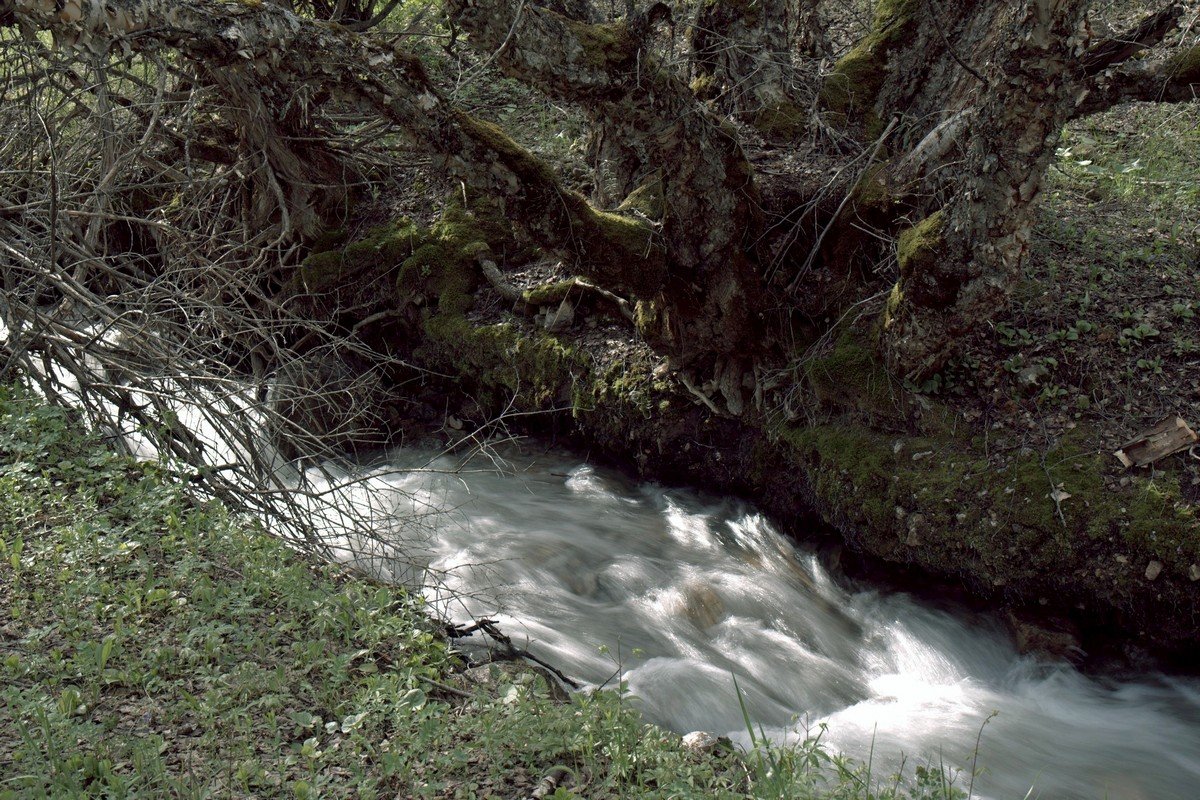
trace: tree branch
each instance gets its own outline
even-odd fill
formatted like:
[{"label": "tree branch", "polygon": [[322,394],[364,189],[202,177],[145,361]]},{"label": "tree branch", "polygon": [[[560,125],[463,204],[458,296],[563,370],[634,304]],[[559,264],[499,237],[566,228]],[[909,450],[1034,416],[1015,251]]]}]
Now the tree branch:
[{"label": "tree branch", "polygon": [[752,171],[734,134],[700,105],[685,82],[660,63],[641,43],[662,12],[657,5],[628,23],[584,24],[539,7],[531,7],[512,0],[447,0],[450,18],[470,34],[472,47],[490,56],[502,71],[562,99],[585,105],[606,132],[621,140],[623,151],[633,155],[643,176],[661,169],[663,207],[661,236],[668,259],[664,294],[656,299],[635,291],[637,297],[664,302],[671,312],[662,316],[664,329],[642,332],[670,343],[684,361],[743,350],[748,338],[757,339],[753,321],[762,279],[745,255],[744,242],[753,238],[758,226],[758,197]]},{"label": "tree branch", "polygon": [[1200,44],[1181,51],[1169,57],[1153,61],[1135,61],[1097,76],[1087,96],[1080,102],[1073,115],[1077,118],[1102,112],[1121,104],[1134,101],[1178,103],[1193,101],[1200,97]]},{"label": "tree branch", "polygon": [[[595,280],[645,296],[654,295],[664,280],[663,254],[650,227],[634,219],[594,210],[581,195],[564,189],[551,172],[497,128],[451,107],[430,81],[419,59],[401,50],[384,47],[339,26],[314,24],[272,4],[217,3],[198,0],[65,0],[59,10],[37,0],[0,0],[0,19],[11,19],[30,29],[52,31],[60,39],[100,52],[117,45],[138,52],[170,48],[202,66],[225,86],[250,89],[294,107],[313,106],[334,98],[384,119],[441,156],[442,167],[480,193],[500,200],[511,217],[523,222],[539,244],[575,255],[577,271]],[[257,111],[265,116],[270,110],[263,104]]]},{"label": "tree branch", "polygon": [[1179,5],[1172,5],[1144,18],[1135,28],[1120,35],[1100,41],[1084,52],[1083,61],[1084,72],[1091,76],[1096,75],[1108,68],[1126,61],[1140,51],[1158,44],[1176,27],[1185,7]]}]

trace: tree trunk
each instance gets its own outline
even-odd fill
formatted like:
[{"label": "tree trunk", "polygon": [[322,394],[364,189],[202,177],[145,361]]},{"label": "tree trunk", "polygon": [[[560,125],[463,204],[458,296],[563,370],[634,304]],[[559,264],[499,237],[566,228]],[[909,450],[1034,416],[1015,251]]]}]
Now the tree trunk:
[{"label": "tree trunk", "polygon": [[799,52],[811,58],[818,58],[826,56],[830,53],[830,44],[827,32],[827,28],[820,10],[821,0],[798,0],[797,17],[797,44]]},{"label": "tree trunk", "polygon": [[503,71],[554,96],[585,105],[623,149],[635,153],[644,170],[659,169],[663,213],[658,234],[667,257],[665,278],[658,293],[636,293],[643,302],[643,331],[665,345],[683,368],[732,376],[724,384],[727,403],[739,411],[741,371],[728,363],[742,359],[761,341],[760,306],[761,281],[756,266],[747,255],[746,240],[755,235],[760,224],[754,175],[732,131],[699,107],[688,87],[642,46],[654,17],[644,16],[605,25],[585,25],[545,10],[503,0],[452,0],[447,4],[457,24],[470,33],[472,46],[491,55]]},{"label": "tree trunk", "polygon": [[704,0],[690,34],[694,73],[693,88],[698,97],[711,101],[724,113],[738,116],[753,125],[770,138],[791,139],[806,126],[807,115],[793,100],[794,79],[791,50],[791,0],[762,0],[749,4],[735,0]]},{"label": "tree trunk", "polygon": [[893,292],[884,325],[888,362],[899,376],[918,382],[941,369],[954,352],[956,339],[1003,307],[1024,263],[1032,221],[1032,206],[1064,125],[1074,113],[1084,77],[1081,58],[1086,42],[1086,0],[1025,0],[1020,3],[949,4],[938,0],[918,0],[908,3],[880,5],[872,34],[841,61],[825,87],[825,101],[851,127],[872,137],[890,118],[901,123],[892,140],[899,151],[885,167],[883,180],[901,212],[914,221],[898,237],[899,280]]},{"label": "tree trunk", "polygon": [[1195,47],[1171,57],[1127,62],[1136,53],[1161,41],[1176,25],[1182,10],[1172,6],[1148,17],[1132,30],[1087,49],[1087,0],[1023,0],[1019,3],[950,3],[942,0],[879,4],[872,32],[839,62],[822,91],[823,101],[845,127],[868,140],[896,121],[888,146],[892,156],[874,177],[872,191],[886,194],[897,212],[899,277],[884,322],[888,362],[899,376],[918,382],[940,370],[955,352],[955,340],[1005,307],[1025,260],[1035,200],[1065,124],[1073,118],[1134,99],[1184,101],[1196,98],[1200,74]]},{"label": "tree trunk", "polygon": [[[759,340],[759,276],[743,245],[759,224],[754,176],[733,133],[699,108],[688,87],[641,47],[658,11],[609,25],[588,25],[527,4],[488,0],[471,4],[452,0],[448,9],[476,47],[493,54],[500,68],[558,97],[587,105],[646,164],[663,165],[661,188],[664,212],[658,227],[635,214],[613,214],[596,211],[579,194],[566,190],[550,170],[497,129],[449,106],[415,57],[374,43],[341,28],[310,23],[272,5],[217,6],[192,0],[67,0],[59,13],[32,0],[1,0],[0,11],[35,29],[50,30],[80,46],[103,52],[115,43],[139,50],[171,47],[209,72],[238,101],[255,92],[299,107],[335,100],[377,115],[440,155],[442,166],[472,189],[497,200],[542,246],[570,253],[579,272],[607,288],[629,292],[643,301],[643,333],[669,352],[683,368],[727,375],[729,406],[739,409],[741,373],[728,364],[746,355]],[[271,103],[250,103],[246,110],[257,140],[273,147]],[[277,192],[283,212],[294,211],[295,192]],[[287,160],[280,158],[276,174],[288,177]]]},{"label": "tree trunk", "polygon": [[[417,58],[334,25],[315,24],[270,4],[216,4],[191,0],[63,0],[56,11],[38,0],[0,0],[0,21],[51,32],[69,45],[101,53],[118,44],[133,51],[174,48],[213,82],[240,116],[240,141],[263,165],[249,176],[258,218],[304,234],[317,228],[326,192],[310,178],[315,164],[323,183],[338,183],[340,159],[314,142],[303,111],[333,100],[382,119],[435,153],[438,163],[476,195],[492,198],[543,247],[568,255],[573,270],[602,286],[637,298],[641,333],[696,377],[718,382],[730,411],[741,409],[743,374],[781,338],[763,320],[763,280],[753,251],[763,224],[755,177],[732,128],[699,106],[691,89],[644,45],[654,26],[670,13],[661,3],[613,24],[588,24],[518,0],[448,0],[448,12],[477,48],[506,73],[590,111],[621,154],[624,190],[633,190],[615,212],[598,211],[500,130],[453,107],[431,82]],[[873,31],[840,61],[821,89],[825,107],[870,156],[886,159],[870,178],[887,195],[885,232],[898,236],[899,277],[888,310],[884,340],[889,362],[900,375],[917,381],[942,368],[962,334],[1001,308],[1025,258],[1032,206],[1062,127],[1069,118],[1139,96],[1182,100],[1196,92],[1196,48],[1168,60],[1121,61],[1164,36],[1180,15],[1168,8],[1128,34],[1086,51],[1086,0],[954,3],[943,0],[878,2]],[[703,70],[729,87],[733,108],[757,114],[788,93],[787,3],[773,0],[747,7],[715,0],[704,4],[694,46]]]}]

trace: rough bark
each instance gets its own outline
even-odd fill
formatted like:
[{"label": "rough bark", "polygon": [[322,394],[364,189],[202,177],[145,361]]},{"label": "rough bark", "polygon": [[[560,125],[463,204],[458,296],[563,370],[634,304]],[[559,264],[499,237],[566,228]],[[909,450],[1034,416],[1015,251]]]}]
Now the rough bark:
[{"label": "rough bark", "polygon": [[541,0],[537,5],[574,20],[587,23],[598,22],[601,15],[589,0]]},{"label": "rough bark", "polygon": [[[68,0],[59,12],[36,0],[5,0],[1,9],[28,27],[51,31],[74,46],[102,52],[115,45],[135,49],[174,48],[225,83],[234,97],[244,97],[251,88],[301,108],[333,99],[381,117],[440,155],[446,169],[478,192],[495,199],[545,247],[570,252],[580,273],[607,288],[627,292],[644,301],[642,330],[688,368],[729,372],[729,406],[740,406],[740,374],[725,363],[757,341],[757,270],[744,253],[743,241],[758,225],[753,175],[733,134],[698,107],[687,86],[641,48],[653,15],[606,25],[588,25],[524,3],[450,3],[451,12],[476,47],[495,53],[499,66],[559,97],[586,104],[648,164],[662,165],[663,219],[657,229],[640,217],[596,211],[578,194],[565,190],[551,171],[494,127],[453,108],[439,93],[416,58],[334,26],[314,25],[276,6],[204,3],[186,0]],[[264,125],[261,140],[269,141],[270,108],[252,107],[250,117]]]},{"label": "rough bark", "polygon": [[791,97],[794,78],[791,51],[791,0],[761,0],[752,4],[735,0],[704,0],[690,33],[693,67],[696,75],[692,85],[698,96],[711,100],[725,113],[741,117],[773,138],[789,138],[804,128],[806,116]]},{"label": "rough bark", "polygon": [[[661,3],[613,24],[588,24],[518,0],[449,0],[450,15],[492,64],[556,97],[588,107],[629,165],[623,189],[638,189],[613,213],[599,212],[499,130],[454,108],[436,89],[415,57],[333,25],[312,24],[275,5],[167,0],[66,0],[53,8],[44,0],[0,0],[0,19],[53,33],[67,45],[96,52],[174,48],[201,70],[245,116],[241,137],[262,153],[265,167],[255,193],[263,216],[276,207],[287,215],[280,223],[306,232],[315,226],[316,198],[328,194],[308,176],[313,164],[336,176],[336,157],[305,149],[304,110],[333,100],[384,119],[438,155],[441,164],[470,189],[495,200],[543,246],[570,255],[575,271],[597,284],[642,300],[637,317],[642,332],[696,377],[717,381],[731,411],[741,408],[742,375],[765,347],[761,277],[748,244],[761,227],[754,175],[731,129],[698,105],[691,89],[645,46],[650,30],[667,13]],[[882,226],[899,235],[899,278],[885,324],[889,361],[899,374],[918,380],[942,367],[958,336],[1002,306],[1024,258],[1035,198],[1062,126],[1070,117],[1132,98],[1186,99],[1195,92],[1198,72],[1195,47],[1168,59],[1128,61],[1132,51],[1162,39],[1179,14],[1167,8],[1124,36],[1086,50],[1086,0],[1032,0],[953,4],[943,0],[890,0],[878,3],[873,31],[838,64],[822,91],[826,106],[872,155],[889,157],[873,179],[888,197],[893,215]],[[786,50],[785,2],[748,6],[708,2],[701,17],[736,46],[697,45],[697,55],[715,70],[755,76],[736,90],[757,109],[779,95]],[[871,144],[886,129],[886,147]]]},{"label": "rough bark", "polygon": [[900,232],[898,243],[900,278],[889,304],[885,341],[890,365],[900,376],[918,381],[939,370],[953,353],[956,338],[1004,306],[1024,260],[1032,221],[1032,205],[1064,124],[1074,113],[1084,78],[1081,59],[1086,43],[1086,0],[1029,0],[1019,3],[948,4],[940,0],[912,0],[879,5],[873,33],[839,64],[826,86],[825,101],[853,127],[871,137],[890,118],[901,122],[892,140],[899,152],[886,167],[883,181],[913,224]]},{"label": "rough bark", "polygon": [[1135,54],[1163,40],[1176,26],[1182,10],[1174,5],[1149,16],[1131,30],[1087,48],[1086,0],[1025,0],[1019,3],[950,3],[945,0],[908,0],[878,4],[873,31],[837,64],[825,85],[822,99],[837,121],[866,140],[876,137],[892,119],[899,122],[888,143],[892,156],[872,178],[872,191],[884,194],[897,212],[900,279],[889,302],[885,341],[889,362],[898,375],[918,382],[941,369],[953,354],[956,339],[1003,308],[1025,258],[1033,204],[1065,122],[1130,100],[1187,101],[1197,97],[1200,63],[1195,47],[1164,58],[1130,60]]},{"label": "rough bark", "polygon": [[[446,168],[473,189],[501,201],[514,216],[527,222],[530,233],[542,244],[572,253],[584,273],[607,284],[645,296],[661,289],[665,277],[661,248],[649,227],[629,218],[597,212],[578,194],[565,190],[551,172],[499,130],[450,106],[430,81],[419,60],[401,50],[383,46],[341,28],[307,22],[276,6],[195,2],[191,0],[69,0],[59,10],[35,0],[3,0],[0,11],[31,30],[50,30],[62,43],[99,52],[118,46],[143,51],[171,47],[230,87],[231,99],[244,98],[246,91],[269,92],[299,108],[335,99],[382,118],[438,154]],[[251,109],[256,119],[270,109]]]},{"label": "rough bark", "polygon": [[1171,5],[1143,19],[1134,29],[1100,41],[1090,47],[1083,56],[1083,67],[1086,75],[1096,75],[1108,68],[1126,61],[1145,49],[1161,42],[1178,24],[1185,9],[1179,5]]},{"label": "rough bark", "polygon": [[1087,95],[1075,110],[1074,115],[1080,117],[1102,112],[1121,104],[1134,101],[1183,103],[1195,101],[1200,95],[1200,46],[1193,46],[1168,56],[1135,61],[1098,74],[1092,81]]},{"label": "rough bark", "polygon": [[[644,330],[665,343],[683,366],[704,372],[744,353],[759,341],[757,270],[746,254],[745,242],[758,228],[757,194],[751,169],[733,132],[700,108],[685,82],[662,66],[642,44],[654,14],[605,25],[585,25],[545,10],[503,0],[451,0],[448,5],[456,23],[471,34],[471,46],[494,56],[501,70],[554,96],[587,106],[611,136],[619,137],[622,147],[637,154],[638,163],[659,169],[663,212],[659,234],[668,257],[666,281],[658,295],[637,294],[650,302],[641,316]],[[740,408],[740,390],[730,385],[725,395],[732,408]]]},{"label": "rough bark", "polygon": [[1075,111],[1075,116],[1080,117],[1104,111],[1122,103],[1136,101],[1177,103],[1192,101],[1200,97],[1200,47],[1195,45],[1169,53],[1132,61],[1147,50],[1159,44],[1177,29],[1185,11],[1185,6],[1174,4],[1147,16],[1132,29],[1100,41],[1090,47],[1083,56],[1083,68],[1088,78],[1085,84],[1086,95]]}]

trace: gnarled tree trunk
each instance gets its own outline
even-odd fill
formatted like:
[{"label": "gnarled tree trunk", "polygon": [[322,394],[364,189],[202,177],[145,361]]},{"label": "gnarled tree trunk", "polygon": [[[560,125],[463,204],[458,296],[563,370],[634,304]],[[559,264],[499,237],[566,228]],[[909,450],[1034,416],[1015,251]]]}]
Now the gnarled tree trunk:
[{"label": "gnarled tree trunk", "polygon": [[[610,136],[618,136],[624,149],[635,155],[643,173],[659,184],[663,212],[657,233],[666,256],[664,281],[656,293],[636,295],[653,306],[643,317],[647,334],[665,344],[683,367],[700,371],[716,370],[741,380],[741,372],[728,367],[728,360],[742,358],[759,339],[758,299],[760,283],[757,268],[747,254],[746,240],[755,235],[759,222],[754,176],[733,133],[698,106],[686,83],[662,66],[642,45],[654,17],[637,17],[608,25],[584,25],[551,12],[503,0],[449,0],[451,13],[479,51],[491,53],[502,70],[559,98],[586,105]],[[724,393],[731,408],[740,409],[740,387],[727,382]]]},{"label": "gnarled tree trunk", "polygon": [[[383,120],[436,155],[437,162],[473,192],[491,197],[542,246],[568,256],[575,271],[606,288],[640,299],[640,331],[685,370],[719,383],[729,410],[740,410],[743,374],[782,336],[763,321],[763,282],[754,254],[762,213],[754,175],[732,128],[700,105],[683,77],[657,59],[646,42],[666,12],[661,3],[612,24],[590,24],[520,0],[447,0],[449,15],[491,64],[553,96],[585,107],[619,145],[630,196],[613,212],[600,211],[563,185],[551,170],[496,128],[459,110],[440,93],[416,57],[345,28],[305,20],[278,5],[167,0],[0,0],[0,23],[53,32],[59,41],[90,52],[175,50],[211,80],[241,116],[240,142],[261,155],[262,169],[250,180],[259,219],[305,234],[317,226],[326,183],[340,183],[339,158],[304,136],[304,109],[334,101]],[[894,371],[915,380],[942,368],[958,337],[1002,306],[1026,256],[1032,206],[1064,122],[1131,98],[1185,100],[1195,95],[1200,74],[1195,47],[1169,59],[1128,59],[1163,38],[1181,15],[1171,6],[1131,31],[1088,50],[1087,0],[951,3],[946,0],[896,0],[878,3],[873,30],[839,62],[821,91],[825,107],[865,154],[885,161],[871,176],[889,199],[881,228],[898,239],[900,274],[888,312],[884,342]],[[787,3],[771,1],[747,6],[714,0],[704,6],[696,44],[697,61],[729,76],[739,110],[760,110],[787,93]]]},{"label": "gnarled tree trunk", "polygon": [[869,140],[893,121],[895,131],[888,143],[892,156],[875,180],[895,202],[900,278],[889,303],[885,339],[888,361],[897,374],[916,381],[940,370],[954,351],[956,339],[1004,307],[1026,257],[1034,205],[1064,125],[1073,118],[1133,97],[1184,98],[1193,90],[1197,71],[1186,53],[1171,60],[1116,67],[1138,50],[1162,39],[1180,13],[1173,7],[1150,17],[1134,31],[1088,50],[1087,0],[1033,0],[963,4],[932,0],[880,4],[872,33],[839,62],[822,91],[826,105],[848,129]]},{"label": "gnarled tree trunk", "polygon": [[794,136],[806,126],[806,114],[794,101],[793,88],[795,79],[792,61],[792,31],[793,11],[791,0],[760,0],[751,4],[734,0],[703,0],[690,34],[694,77],[693,88],[699,97],[713,101],[723,112],[741,117],[772,138],[786,139]]}]

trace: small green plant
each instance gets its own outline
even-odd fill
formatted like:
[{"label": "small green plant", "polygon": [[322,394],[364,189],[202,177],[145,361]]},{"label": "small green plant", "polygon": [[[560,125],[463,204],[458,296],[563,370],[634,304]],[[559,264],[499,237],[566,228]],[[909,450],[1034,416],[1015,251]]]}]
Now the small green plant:
[{"label": "small green plant", "polygon": [[1131,348],[1133,344],[1139,342],[1159,336],[1160,331],[1147,323],[1143,322],[1135,326],[1123,328],[1118,337],[1118,345],[1123,350],[1127,350]]},{"label": "small green plant", "polygon": [[949,381],[944,373],[939,372],[918,383],[909,380],[905,380],[904,385],[905,390],[913,393],[931,395],[937,395],[942,393],[945,388],[949,385]]},{"label": "small green plant", "polygon": [[1075,341],[1079,340],[1081,335],[1093,332],[1096,327],[1094,324],[1085,320],[1081,320],[1064,329],[1051,333],[1048,338],[1052,341]]},{"label": "small green plant", "polygon": [[1015,328],[1005,323],[1001,322],[995,324],[995,330],[1000,336],[1000,340],[1003,345],[1010,347],[1022,347],[1033,343],[1034,339],[1033,335],[1029,330],[1022,328]]},{"label": "small green plant", "polygon": [[1178,337],[1173,340],[1172,351],[1175,355],[1180,355],[1185,356],[1200,352],[1200,345],[1194,339]]},{"label": "small green plant", "polygon": [[1152,359],[1138,359],[1136,363],[1138,368],[1144,371],[1157,375],[1163,374],[1163,360],[1160,356]]},{"label": "small green plant", "polygon": [[1038,397],[1038,403],[1052,403],[1069,395],[1069,390],[1063,387],[1053,384],[1044,387]]}]

